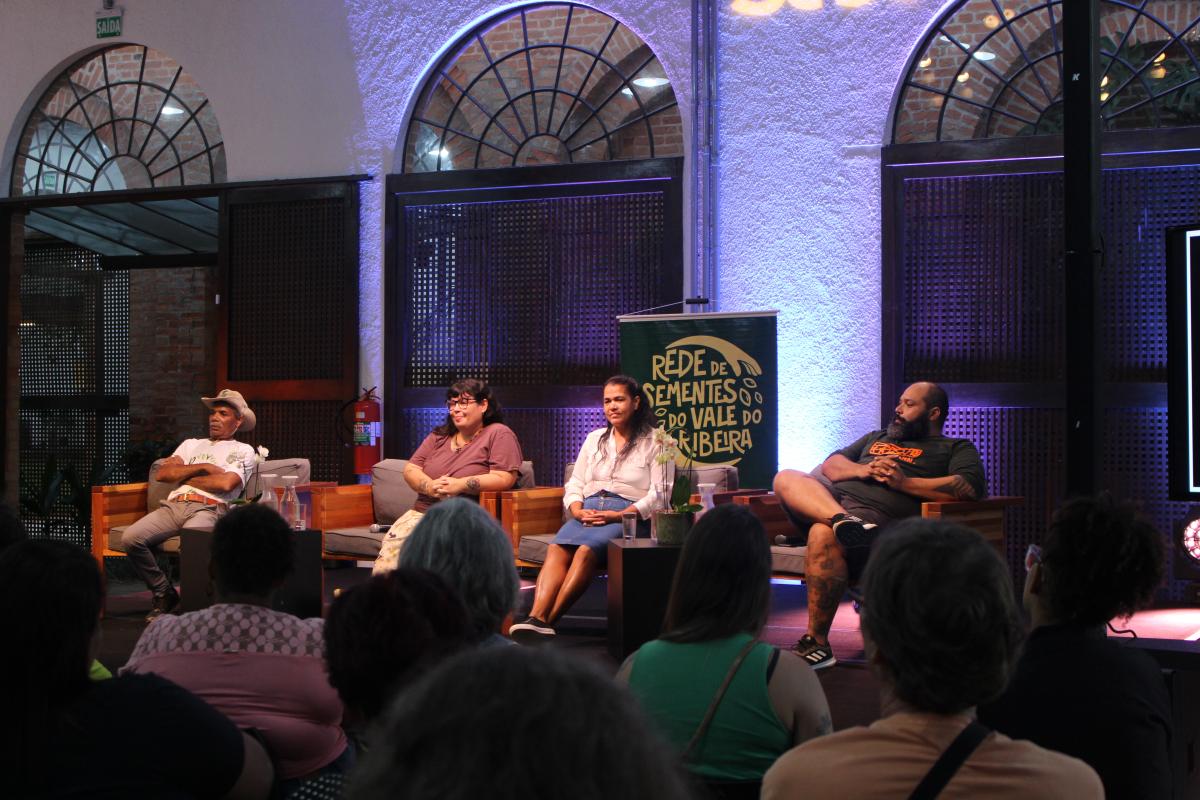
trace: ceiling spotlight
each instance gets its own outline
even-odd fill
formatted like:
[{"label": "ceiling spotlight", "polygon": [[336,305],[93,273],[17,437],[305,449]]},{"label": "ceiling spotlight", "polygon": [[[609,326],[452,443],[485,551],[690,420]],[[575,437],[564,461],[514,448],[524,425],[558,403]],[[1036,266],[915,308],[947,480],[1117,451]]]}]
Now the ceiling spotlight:
[{"label": "ceiling spotlight", "polygon": [[1148,74],[1151,79],[1163,79],[1166,75],[1166,71],[1164,66],[1156,66],[1149,70]]},{"label": "ceiling spotlight", "polygon": [[984,62],[990,61],[995,59],[996,55],[990,51],[980,50],[974,53],[973,57],[977,60]]},{"label": "ceiling spotlight", "polygon": [[921,59],[918,63],[919,68],[923,69],[927,69],[932,65],[933,61],[932,57],[926,56],[925,58]]},{"label": "ceiling spotlight", "polygon": [[1000,18],[994,14],[989,14],[984,17],[983,21],[986,27],[990,29],[993,29],[999,26],[1000,22]]},{"label": "ceiling spotlight", "polygon": [[668,84],[669,80],[664,77],[639,77],[632,81],[634,85],[644,88],[656,88]]},{"label": "ceiling spotlight", "polygon": [[1109,81],[1109,77],[1107,74],[1102,77],[1100,84],[1101,89],[1102,88],[1108,85]]},{"label": "ceiling spotlight", "polygon": [[180,115],[185,113],[183,109],[173,105],[167,104],[162,107],[161,114],[167,116],[171,116]]},{"label": "ceiling spotlight", "polygon": [[1004,19],[1009,20],[1014,18],[1015,14],[1014,10],[1010,8],[1007,8],[1003,10]]},{"label": "ceiling spotlight", "polygon": [[621,94],[628,97],[634,97],[634,92],[630,87],[626,86],[619,90]]},{"label": "ceiling spotlight", "polygon": [[956,82],[963,83],[970,79],[970,73],[965,71],[960,73],[956,77]]},{"label": "ceiling spotlight", "polygon": [[1099,97],[1100,103],[1106,102],[1110,95],[1105,91],[1100,93]]},{"label": "ceiling spotlight", "polygon": [[1165,60],[1166,56],[1165,51],[1160,53],[1153,59],[1153,63],[1158,64]]}]

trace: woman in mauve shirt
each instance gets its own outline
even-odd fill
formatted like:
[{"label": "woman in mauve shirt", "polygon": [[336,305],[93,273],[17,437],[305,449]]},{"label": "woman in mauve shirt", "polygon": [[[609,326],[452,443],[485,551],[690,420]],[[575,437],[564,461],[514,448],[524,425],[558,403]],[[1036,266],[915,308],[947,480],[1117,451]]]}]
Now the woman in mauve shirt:
[{"label": "woman in mauve shirt", "polygon": [[636,513],[643,528],[656,504],[656,486],[663,485],[665,465],[655,463],[654,425],[649,401],[637,380],[619,374],[606,381],[602,397],[607,426],[591,432],[585,440],[564,491],[564,507],[571,518],[562,526],[549,548],[537,581],[530,617],[509,629],[515,639],[534,639],[555,635],[554,624],[586,589],[595,573],[606,566],[607,542],[620,535],[623,513]]},{"label": "woman in mauve shirt", "polygon": [[404,479],[419,496],[414,506],[392,524],[384,538],[372,574],[381,574],[395,569],[402,546],[427,509],[443,499],[458,496],[477,497],[481,491],[503,491],[514,487],[522,460],[521,448],[514,432],[503,423],[500,405],[485,382],[474,379],[461,379],[447,389],[447,419],[427,436],[411,457],[403,472]]}]

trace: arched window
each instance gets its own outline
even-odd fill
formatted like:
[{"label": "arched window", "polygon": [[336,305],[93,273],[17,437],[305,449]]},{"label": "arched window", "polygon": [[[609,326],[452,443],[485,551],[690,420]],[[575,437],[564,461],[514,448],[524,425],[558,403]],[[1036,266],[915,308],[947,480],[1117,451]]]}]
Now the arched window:
[{"label": "arched window", "polygon": [[90,54],[62,73],[42,96],[28,121],[16,152],[11,189],[13,195],[65,194],[131,188],[144,188],[224,182],[226,175],[224,146],[214,110],[201,89],[174,59],[144,45],[122,45]]},{"label": "arched window", "polygon": [[679,156],[684,154],[681,119],[674,92],[658,58],[638,36],[610,16],[582,5],[559,3],[521,7],[490,21],[460,42],[433,72],[416,105],[406,138],[404,172],[423,172]]},{"label": "arched window", "polygon": [[[894,121],[892,144],[994,138],[1059,133],[1062,129],[1062,0],[965,0],[945,13],[917,51],[909,68]],[[1196,56],[1198,3],[1188,0],[1105,1],[1100,4],[1101,111],[1106,130],[1128,130],[1200,124],[1200,65]]]}]

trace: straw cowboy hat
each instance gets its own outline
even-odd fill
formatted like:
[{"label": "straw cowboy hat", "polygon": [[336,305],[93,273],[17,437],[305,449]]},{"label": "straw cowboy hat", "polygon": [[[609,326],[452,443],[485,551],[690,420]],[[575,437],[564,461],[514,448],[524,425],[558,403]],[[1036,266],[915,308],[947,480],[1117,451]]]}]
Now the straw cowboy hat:
[{"label": "straw cowboy hat", "polygon": [[242,422],[238,430],[245,432],[253,430],[256,424],[256,417],[239,391],[223,389],[214,397],[202,397],[201,399],[205,406],[211,409],[218,403],[225,404],[233,408]]}]

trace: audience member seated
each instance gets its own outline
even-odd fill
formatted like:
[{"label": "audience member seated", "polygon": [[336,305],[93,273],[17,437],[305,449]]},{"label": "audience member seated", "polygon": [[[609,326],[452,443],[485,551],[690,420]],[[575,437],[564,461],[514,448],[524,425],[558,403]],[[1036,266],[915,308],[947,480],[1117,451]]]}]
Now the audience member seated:
[{"label": "audience member seated", "polygon": [[[727,503],[705,513],[687,536],[672,586],[662,638],[646,644],[628,658],[617,676],[626,683],[694,773],[708,782],[757,782],[782,753],[799,743],[833,730],[826,698],[814,671],[797,655],[757,641],[767,620],[771,599],[771,556],[763,526],[748,509]],[[706,729],[701,725],[715,705],[715,711]]]},{"label": "audience member seated", "polygon": [[293,566],[292,534],[284,520],[272,509],[253,504],[236,508],[217,522],[213,535],[211,561],[216,603],[210,607],[181,615],[164,615],[145,629],[122,673],[158,674],[199,695],[243,728],[257,730],[266,742],[282,781],[309,777],[324,769],[341,770],[351,758],[340,724],[343,707],[326,675],[323,658],[322,619],[303,620],[270,608],[271,595],[284,581]]},{"label": "audience member seated", "polygon": [[980,708],[980,720],[999,731],[1082,759],[1098,771],[1108,798],[1170,797],[1172,789],[1169,755],[1171,709],[1160,669],[1149,655],[1106,637],[1105,624],[1113,618],[1125,618],[1151,602],[1162,578],[1163,546],[1161,535],[1130,508],[1105,496],[1071,500],[1056,513],[1040,547],[1029,547],[1023,599],[1034,625],[1005,694]]},{"label": "audience member seated", "polygon": [[457,593],[467,610],[470,641],[475,645],[513,644],[501,634],[502,626],[515,607],[518,599],[519,581],[514,565],[510,540],[496,521],[475,503],[461,499],[452,499],[432,508],[415,528],[400,556],[400,567],[431,571],[445,580]]},{"label": "audience member seated", "polygon": [[533,639],[555,635],[554,624],[582,595],[597,572],[606,566],[608,541],[621,535],[622,514],[635,511],[641,520],[648,520],[656,502],[656,487],[663,485],[664,464],[655,464],[654,419],[648,398],[639,383],[629,376],[619,375],[609,378],[604,387],[602,403],[607,425],[587,435],[565,488],[563,504],[571,518],[561,527],[550,546],[536,582],[534,598],[529,618],[511,627],[513,637]]},{"label": "audience member seated", "polygon": [[950,406],[946,392],[935,383],[919,382],[907,387],[900,397],[888,428],[867,433],[848,446],[831,454],[813,474],[784,469],[775,477],[774,488],[788,514],[799,527],[808,550],[805,566],[807,590],[808,631],[793,647],[816,670],[837,664],[827,636],[846,587],[861,574],[873,542],[890,522],[920,514],[922,501],[981,500],[986,494],[985,471],[978,452],[970,440],[945,437],[942,432]]},{"label": "audience member seated", "polygon": [[402,547],[425,513],[439,501],[458,496],[477,497],[481,491],[506,491],[515,485],[523,458],[517,436],[503,422],[501,406],[485,382],[474,379],[462,379],[452,384],[446,391],[448,414],[445,422],[434,428],[411,456],[403,474],[405,481],[419,495],[414,506],[393,523],[384,537],[374,567],[374,573],[379,574],[396,568]]},{"label": "audience member seated", "polygon": [[373,726],[399,688],[412,682],[428,668],[468,644],[469,627],[467,614],[455,591],[439,576],[428,571],[401,568],[349,589],[333,600],[325,625],[325,655],[330,680],[346,708],[343,725],[355,735],[358,753],[364,752]]},{"label": "audience member seated", "polygon": [[647,798],[681,800],[690,794],[668,748],[654,733],[631,697],[593,667],[548,649],[471,649],[441,664],[415,684],[403,690],[384,718],[378,743],[366,754],[351,782],[350,800],[380,800],[400,797],[451,800],[554,798],[605,800],[612,798]]},{"label": "audience member seated", "polygon": [[274,775],[269,758],[261,744],[241,733],[233,723],[202,700],[167,680],[151,675],[128,675],[105,681],[89,681],[88,666],[97,653],[102,584],[96,562],[88,552],[67,542],[39,539],[13,543],[0,554],[0,608],[4,608],[4,640],[19,648],[0,660],[2,735],[0,746],[3,793],[5,797],[174,798],[268,798]]},{"label": "audience member seated", "polygon": [[[1104,792],[1097,774],[1082,761],[990,731],[975,721],[975,706],[998,696],[1006,685],[1021,642],[1021,623],[1007,568],[979,534],[957,525],[914,518],[897,523],[876,541],[864,574],[861,623],[868,662],[880,681],[882,719],[867,727],[855,727],[807,742],[781,757],[763,778],[764,799],[801,797],[907,798],[925,781],[941,773],[945,786],[924,784],[924,797],[963,798],[1100,799]],[[959,754],[957,762],[947,752]]]}]

